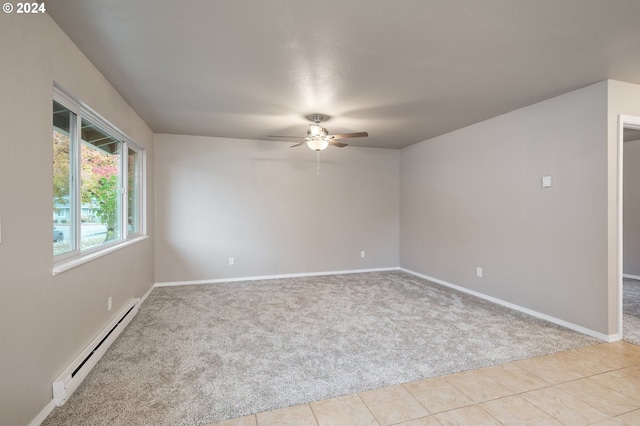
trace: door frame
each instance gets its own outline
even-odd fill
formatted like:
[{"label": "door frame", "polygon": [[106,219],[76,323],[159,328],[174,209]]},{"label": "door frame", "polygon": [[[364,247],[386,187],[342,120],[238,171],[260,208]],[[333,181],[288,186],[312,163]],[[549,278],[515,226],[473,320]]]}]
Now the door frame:
[{"label": "door frame", "polygon": [[618,311],[618,335],[622,339],[624,338],[623,329],[623,239],[624,235],[623,230],[623,202],[624,194],[623,190],[624,146],[624,129],[628,128],[640,130],[640,117],[625,115],[618,115],[618,165],[617,188],[617,241],[618,261],[617,267]]}]

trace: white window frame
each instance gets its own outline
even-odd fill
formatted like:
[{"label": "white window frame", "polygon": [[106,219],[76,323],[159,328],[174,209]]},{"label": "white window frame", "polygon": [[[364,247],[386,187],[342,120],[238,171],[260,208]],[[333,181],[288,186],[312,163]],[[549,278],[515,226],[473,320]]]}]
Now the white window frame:
[{"label": "white window frame", "polygon": [[[81,175],[80,148],[72,146],[81,142],[81,126],[75,125],[72,130],[75,134],[71,141],[70,173],[72,182],[70,193],[71,203],[70,238],[74,240],[73,249],[68,252],[53,256],[54,260],[52,273],[55,275],[130,245],[148,238],[146,222],[146,151],[120,130],[101,116],[87,105],[73,97],[61,87],[54,83],[52,100],[63,106],[77,116],[76,123],[81,123],[84,118],[93,125],[121,142],[120,167],[120,236],[117,240],[83,250],[80,245],[81,217],[81,186],[78,181]],[[130,233],[128,227],[128,199],[127,194],[128,162],[129,148],[138,154],[139,167],[137,173],[138,190],[137,199],[138,206],[137,223],[138,232]]]}]

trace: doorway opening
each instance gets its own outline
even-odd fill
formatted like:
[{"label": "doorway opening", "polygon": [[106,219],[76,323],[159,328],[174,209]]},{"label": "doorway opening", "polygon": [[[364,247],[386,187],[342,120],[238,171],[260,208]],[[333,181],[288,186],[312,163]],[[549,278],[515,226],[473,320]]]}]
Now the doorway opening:
[{"label": "doorway opening", "polygon": [[618,131],[619,164],[618,181],[618,251],[619,255],[618,278],[619,335],[625,340],[640,346],[640,117],[620,116]]}]

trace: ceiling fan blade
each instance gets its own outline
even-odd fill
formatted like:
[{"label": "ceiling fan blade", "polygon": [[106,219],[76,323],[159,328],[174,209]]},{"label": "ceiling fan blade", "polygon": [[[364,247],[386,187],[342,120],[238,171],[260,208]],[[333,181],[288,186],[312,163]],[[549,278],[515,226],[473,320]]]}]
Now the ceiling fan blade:
[{"label": "ceiling fan blade", "polygon": [[360,132],[358,133],[342,134],[328,135],[329,138],[336,139],[354,138],[359,137],[367,137],[369,133],[365,132]]},{"label": "ceiling fan blade", "polygon": [[301,136],[285,136],[279,135],[275,136],[273,135],[269,135],[266,137],[275,138],[293,138],[304,139],[307,137]]},{"label": "ceiling fan blade", "polygon": [[342,148],[348,146],[348,144],[332,140],[328,140],[329,144],[330,144],[337,147]]},{"label": "ceiling fan blade", "polygon": [[297,147],[306,143],[306,141],[302,142],[301,142],[297,144],[291,146],[291,148]]}]

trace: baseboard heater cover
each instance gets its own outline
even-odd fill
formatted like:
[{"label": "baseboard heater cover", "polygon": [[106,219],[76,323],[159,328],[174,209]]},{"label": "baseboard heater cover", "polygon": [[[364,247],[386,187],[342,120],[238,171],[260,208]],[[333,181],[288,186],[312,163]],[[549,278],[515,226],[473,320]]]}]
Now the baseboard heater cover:
[{"label": "baseboard heater cover", "polygon": [[56,406],[60,406],[64,404],[95,365],[113,342],[136,314],[139,307],[139,297],[130,301],[114,320],[109,323],[89,345],[64,371],[53,383],[53,398]]}]

